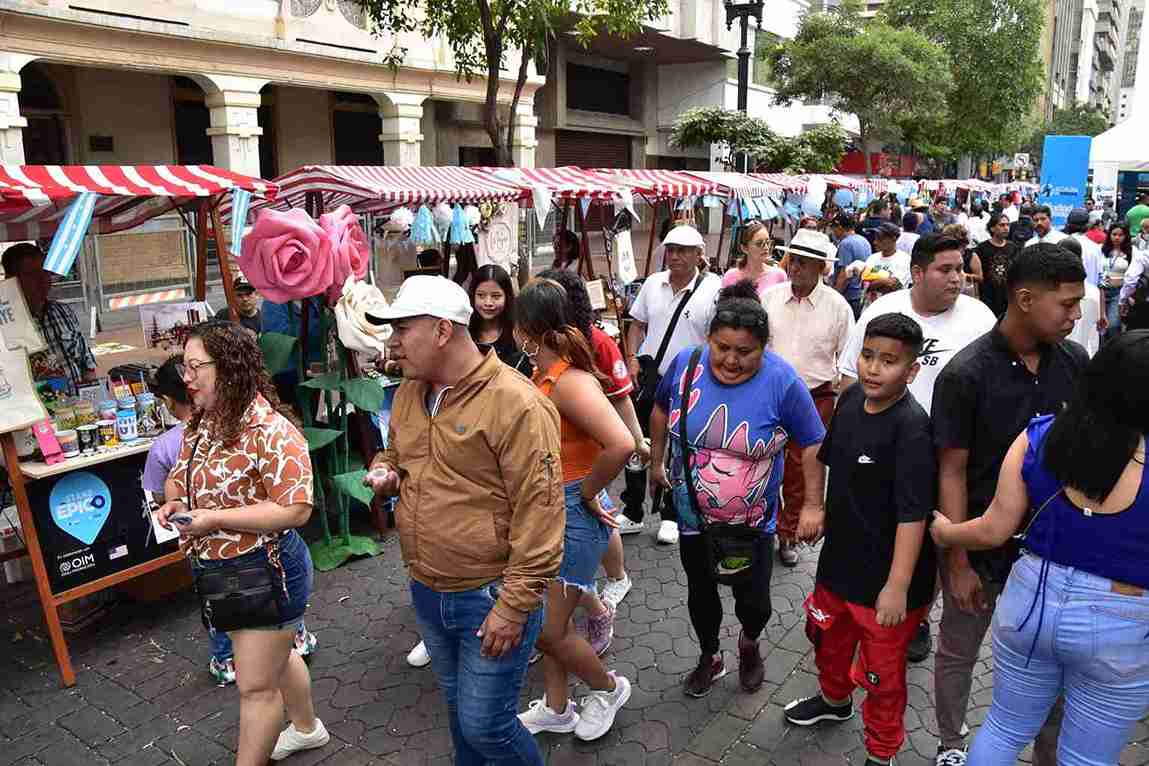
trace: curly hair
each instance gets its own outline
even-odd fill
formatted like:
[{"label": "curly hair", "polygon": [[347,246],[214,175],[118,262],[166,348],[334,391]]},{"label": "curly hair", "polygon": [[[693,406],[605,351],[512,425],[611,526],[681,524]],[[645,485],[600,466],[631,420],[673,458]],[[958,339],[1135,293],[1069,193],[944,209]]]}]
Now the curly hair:
[{"label": "curly hair", "polygon": [[189,423],[189,430],[195,431],[206,418],[211,436],[225,444],[235,444],[243,429],[245,412],[258,394],[262,395],[274,409],[281,410],[281,404],[265,367],[262,352],[253,333],[231,321],[213,320],[198,324],[190,330],[188,340],[199,339],[214,364],[216,375],[216,404],[210,414],[199,408],[195,408]]}]

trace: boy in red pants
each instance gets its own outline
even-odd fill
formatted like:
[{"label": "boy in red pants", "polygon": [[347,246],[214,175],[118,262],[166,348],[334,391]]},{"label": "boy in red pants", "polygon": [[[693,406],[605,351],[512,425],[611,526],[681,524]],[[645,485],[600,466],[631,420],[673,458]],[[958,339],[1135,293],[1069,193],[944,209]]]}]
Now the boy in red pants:
[{"label": "boy in red pants", "polygon": [[815,647],[821,693],[786,705],[785,718],[793,725],[808,726],[823,721],[845,721],[853,716],[852,692],[857,685],[867,690],[862,707],[867,766],[890,765],[905,739],[903,716],[907,702],[906,659],[908,646],[932,601],[936,559],[926,531],[927,519],[936,506],[937,470],[929,417],[906,388],[920,369],[917,360],[925,339],[917,321],[901,314],[885,314],[870,321],[858,363],[859,382],[843,393],[818,457],[830,469],[825,519],[803,519],[802,528],[825,528],[826,541],[820,555],[815,591],[806,599],[807,633]]}]

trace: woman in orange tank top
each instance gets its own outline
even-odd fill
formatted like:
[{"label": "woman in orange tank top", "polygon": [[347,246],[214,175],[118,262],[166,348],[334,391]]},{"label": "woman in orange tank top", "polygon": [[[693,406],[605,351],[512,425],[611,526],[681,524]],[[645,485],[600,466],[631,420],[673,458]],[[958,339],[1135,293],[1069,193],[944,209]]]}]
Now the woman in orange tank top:
[{"label": "woman in orange tank top", "polygon": [[[545,695],[519,717],[530,732],[572,732],[583,741],[602,737],[612,726],[615,715],[630,696],[629,680],[606,670],[587,641],[569,628],[571,616],[583,593],[593,590],[595,573],[607,548],[612,529],[617,526],[605,491],[635,447],[633,438],[601,390],[588,341],[567,321],[565,291],[557,282],[535,279],[517,296],[515,308],[515,332],[521,348],[536,365],[535,383],[552,400],[561,418],[561,459],[566,498],[566,519],[563,560],[558,577],[548,588],[545,623],[537,644],[544,657]],[[570,702],[568,678],[573,671],[592,691],[576,706]]]}]

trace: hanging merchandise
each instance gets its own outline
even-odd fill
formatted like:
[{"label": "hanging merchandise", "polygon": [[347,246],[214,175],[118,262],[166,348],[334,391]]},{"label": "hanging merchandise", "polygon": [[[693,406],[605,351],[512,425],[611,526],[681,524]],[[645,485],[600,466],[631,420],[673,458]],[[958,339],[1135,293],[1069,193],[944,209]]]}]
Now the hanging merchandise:
[{"label": "hanging merchandise", "polygon": [[433,215],[435,226],[435,231],[438,237],[438,242],[444,242],[448,239],[450,228],[453,222],[454,212],[451,206],[445,202],[441,202],[433,209]]},{"label": "hanging merchandise", "polygon": [[454,244],[473,244],[475,241],[462,206],[456,203],[453,210],[449,233],[450,242]]},{"label": "hanging merchandise", "polygon": [[440,241],[435,232],[433,217],[430,209],[425,205],[421,205],[416,214],[411,229],[410,239],[418,246],[435,246]]},{"label": "hanging merchandise", "polygon": [[779,211],[773,200],[768,197],[762,197],[757,199],[757,203],[762,220],[772,220],[780,216]]},{"label": "hanging merchandise", "polygon": [[414,215],[410,209],[405,207],[400,207],[392,212],[388,221],[384,226],[384,229],[389,232],[405,232],[412,226],[414,219]]},{"label": "hanging merchandise", "polygon": [[619,282],[624,286],[629,284],[639,277],[633,249],[630,228],[620,230],[614,235],[613,244],[615,259],[616,276]]},{"label": "hanging merchandise", "polygon": [[[464,208],[464,212],[467,223],[470,227],[477,227],[483,222],[484,217],[479,207],[472,205],[468,205]],[[490,214],[486,217],[489,218]]]},{"label": "hanging merchandise", "polygon": [[510,273],[518,265],[519,221],[519,209],[517,205],[509,203],[499,205],[490,211],[491,215],[481,223],[477,236],[476,257],[479,266],[490,264],[499,265]]},{"label": "hanging merchandise", "polygon": [[851,190],[844,188],[839,188],[834,191],[834,203],[840,208],[848,210],[854,209],[854,195]]},{"label": "hanging merchandise", "polygon": [[821,215],[821,209],[825,198],[827,187],[825,179],[818,175],[812,175],[809,180],[807,186],[806,194],[801,203],[801,213],[816,217]]}]

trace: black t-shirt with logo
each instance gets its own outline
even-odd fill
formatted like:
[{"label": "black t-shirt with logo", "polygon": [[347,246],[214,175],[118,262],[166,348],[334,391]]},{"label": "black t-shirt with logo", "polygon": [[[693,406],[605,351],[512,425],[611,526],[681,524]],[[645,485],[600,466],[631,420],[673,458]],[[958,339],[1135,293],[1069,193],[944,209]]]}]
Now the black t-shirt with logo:
[{"label": "black t-shirt with logo", "polygon": [[[851,386],[841,397],[818,457],[829,469],[825,537],[817,571],[817,582],[848,602],[873,607],[888,578],[893,560],[897,527],[901,523],[927,520],[936,506],[937,486],[937,465],[929,416],[908,390],[902,399],[880,414],[870,414],[864,411],[865,396],[861,384]],[[927,532],[907,594],[907,609],[914,609],[932,602],[936,564],[935,550]]]},{"label": "black t-shirt with logo", "polygon": [[1006,288],[1006,282],[1009,266],[1022,248],[1014,242],[1007,240],[1002,247],[995,246],[990,239],[978,244],[976,251],[981,261],[983,277],[979,292],[980,299],[999,317],[1004,313],[1008,305],[1008,292]]}]

